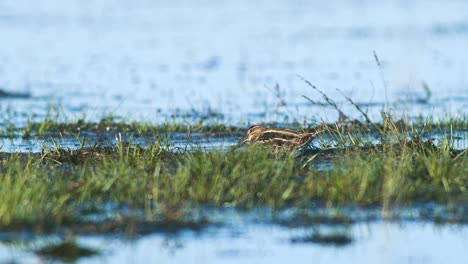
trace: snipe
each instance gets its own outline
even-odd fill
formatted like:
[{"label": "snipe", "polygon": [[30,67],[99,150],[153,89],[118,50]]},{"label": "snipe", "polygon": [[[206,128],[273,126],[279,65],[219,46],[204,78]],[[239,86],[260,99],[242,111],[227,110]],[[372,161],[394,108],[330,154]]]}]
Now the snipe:
[{"label": "snipe", "polygon": [[273,149],[275,151],[282,149],[287,150],[294,150],[301,149],[309,143],[310,141],[323,132],[323,131],[301,133],[288,129],[284,129],[268,128],[258,125],[254,125],[248,129],[244,138],[240,141],[236,147],[239,147],[243,145],[248,142],[252,144],[261,145],[270,145]]}]

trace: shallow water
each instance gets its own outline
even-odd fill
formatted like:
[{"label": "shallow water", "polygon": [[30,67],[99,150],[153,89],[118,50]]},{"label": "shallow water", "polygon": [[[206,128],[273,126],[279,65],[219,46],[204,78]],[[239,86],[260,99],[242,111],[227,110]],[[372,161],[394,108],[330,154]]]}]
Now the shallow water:
[{"label": "shallow water", "polygon": [[[139,146],[143,148],[147,148],[155,144],[165,147],[174,151],[191,151],[195,150],[208,151],[218,151],[229,150],[239,142],[242,137],[242,133],[236,136],[231,133],[224,136],[220,135],[213,136],[195,132],[189,136],[185,133],[161,133],[162,139],[155,139],[152,135],[146,134],[141,135],[135,132],[122,133],[118,131],[97,132],[85,131],[81,131],[79,135],[75,135],[59,136],[54,133],[37,136],[32,136],[28,139],[24,139],[19,135],[11,138],[7,137],[0,137],[0,152],[9,152],[36,153],[45,150],[61,148],[62,149],[79,149],[83,147],[106,146],[113,146],[122,141],[129,142],[134,146]],[[454,150],[463,150],[468,148],[468,131],[460,130],[453,130],[455,131],[440,133],[441,132],[426,133],[420,137],[425,141],[431,139],[437,145],[441,142],[447,140],[451,143]],[[310,143],[310,146],[320,148],[321,144],[329,146],[333,146],[337,144],[336,140],[331,137],[326,135],[322,135]],[[380,144],[379,138],[371,134],[362,135],[362,139],[369,144]]]},{"label": "shallow water", "polygon": [[192,133],[189,139],[185,133],[172,133],[168,135],[164,142],[160,142],[150,136],[133,135],[132,133],[126,133],[122,134],[116,133],[101,133],[97,134],[92,132],[83,134],[78,137],[74,136],[69,136],[59,137],[55,136],[35,137],[26,140],[20,137],[8,138],[0,138],[0,152],[7,152],[11,153],[15,152],[34,153],[40,152],[46,149],[55,149],[59,148],[72,150],[84,147],[103,146],[113,146],[120,143],[120,141],[129,142],[134,146],[138,146],[147,148],[156,143],[161,146],[176,151],[185,151],[200,150],[204,151],[219,150],[226,150],[235,145],[239,142],[240,137],[234,137],[230,136],[222,137],[210,137],[202,135],[198,133]]},{"label": "shallow water", "polygon": [[[301,75],[329,95],[350,117],[359,117],[359,113],[343,97],[337,88],[367,110],[372,118],[379,119],[381,111],[387,103],[397,117],[403,113],[412,118],[420,114],[439,116],[466,114],[468,104],[468,1],[337,0],[332,2],[296,0],[252,1],[202,0],[195,3],[189,0],[163,1],[142,0],[130,1],[98,0],[44,1],[4,0],[0,2],[0,88],[6,91],[29,93],[29,98],[0,98],[0,130],[10,123],[23,127],[29,117],[42,120],[50,108],[55,105],[63,118],[77,119],[86,115],[86,120],[95,121],[108,115],[157,123],[165,121],[182,120],[195,123],[202,119],[236,125],[272,121],[335,121],[338,115],[333,108],[308,102],[302,94],[319,103],[321,96],[296,76]],[[246,223],[240,220],[227,227],[213,228],[201,233],[186,232],[173,236],[153,234],[130,241],[110,236],[78,236],[79,243],[103,249],[105,253],[98,257],[82,259],[81,263],[120,263],[156,261],[164,263],[271,263],[298,262],[331,263],[335,262],[376,263],[465,263],[468,258],[468,225],[438,225],[422,222],[390,222],[380,221],[351,225],[347,229],[355,241],[343,247],[290,243],[290,239],[309,231],[302,228],[292,229],[270,224]],[[84,138],[35,138],[26,141],[19,137],[12,139],[0,138],[0,151],[38,152],[53,140],[63,148],[79,148]],[[0,244],[0,261],[41,262],[36,255]],[[208,149],[224,149],[236,143],[238,138],[196,139],[191,143]],[[455,131],[455,147],[461,149],[468,147],[466,131]],[[187,147],[186,140],[182,137],[173,139],[176,147]],[[134,143],[141,144],[151,143],[151,139],[134,137]],[[106,144],[117,143],[116,134],[104,138]],[[102,139],[89,134],[87,143],[92,145]],[[432,93],[428,99],[421,82],[426,83]],[[373,54],[375,50],[381,63],[379,68]]]},{"label": "shallow water", "polygon": [[[181,263],[185,262],[198,263],[237,263],[241,262],[254,263],[283,263],[293,260],[297,263],[329,263],[333,262],[364,263],[463,263],[463,259],[468,259],[466,251],[468,228],[464,227],[434,227],[430,225],[418,224],[404,224],[378,223],[357,225],[350,228],[350,232],[356,241],[351,245],[340,248],[329,246],[306,244],[291,244],[289,240],[297,234],[303,234],[304,230],[290,230],[276,227],[257,225],[247,226],[233,232],[229,230],[219,230],[207,236],[187,235],[190,239],[178,238],[166,238],[162,236],[155,235],[143,238],[135,243],[117,243],[115,249],[110,252],[109,261],[118,263],[133,262],[143,262],[147,259],[157,260],[164,263]],[[158,248],[153,245],[163,245]],[[97,257],[96,264],[100,261]]]},{"label": "shallow water", "polygon": [[[162,1],[139,0],[130,2],[122,1],[73,0],[66,3],[58,0],[47,0],[33,3],[25,0],[6,0],[0,2],[0,34],[5,38],[0,44],[0,87],[8,91],[31,93],[31,98],[0,98],[1,112],[11,109],[13,124],[24,125],[28,116],[35,114],[39,119],[46,114],[50,103],[60,104],[62,113],[72,119],[85,113],[91,121],[109,114],[157,122],[172,120],[176,118],[195,122],[204,117],[219,119],[226,123],[304,120],[308,122],[323,119],[334,122],[338,114],[331,108],[309,103],[302,94],[320,102],[321,96],[295,75],[303,76],[329,95],[352,117],[360,116],[335,88],[339,89],[369,110],[371,116],[377,118],[387,102],[396,114],[403,112],[413,117],[419,114],[440,116],[465,112],[468,107],[468,55],[465,51],[468,40],[468,1],[404,1],[394,0],[376,1],[364,0],[323,2],[298,0],[258,1],[199,1],[195,4],[190,0]],[[425,81],[433,94],[426,103],[421,81]],[[372,51],[378,53],[381,69],[377,65]],[[276,82],[280,88],[275,90]]]},{"label": "shallow water", "polygon": [[[464,263],[468,257],[468,227],[464,225],[439,225],[417,222],[394,223],[390,222],[373,222],[357,224],[345,227],[321,226],[320,230],[338,230],[350,235],[353,240],[351,244],[340,246],[306,243],[291,243],[292,238],[309,234],[312,228],[286,228],[274,225],[238,223],[231,227],[211,228],[201,233],[186,231],[174,235],[154,234],[128,240],[110,236],[79,236],[76,241],[81,245],[101,250],[100,256],[81,258],[77,263],[146,263],[153,260],[162,263],[282,263],[292,261],[299,263],[372,263]],[[14,260],[20,263],[40,263],[41,259],[26,250],[17,249],[0,243],[0,262]],[[41,245],[40,241],[35,245]]]},{"label": "shallow water", "polygon": [[[138,146],[146,148],[156,143],[174,151],[185,151],[200,150],[205,151],[222,150],[227,150],[236,145],[243,136],[232,136],[232,135],[213,137],[198,133],[191,133],[190,138],[188,138],[186,133],[172,133],[167,135],[167,139],[162,142],[156,141],[153,137],[146,135],[139,135],[136,133],[120,133],[116,132],[100,133],[88,132],[84,131],[80,136],[66,136],[62,137],[52,136],[47,136],[33,137],[29,139],[24,139],[20,137],[8,138],[9,137],[0,138],[0,152],[18,152],[35,153],[43,151],[45,149],[54,149],[58,148],[67,149],[79,149],[83,147],[104,146],[113,146],[117,144],[121,141],[131,142],[133,146]],[[445,140],[449,140],[452,144],[453,150],[463,150],[468,148],[468,131],[458,131],[456,130],[451,133],[427,133],[421,137],[424,140],[432,139],[436,145]],[[332,146],[337,143],[331,138],[324,135],[312,141],[310,145],[314,147],[320,147],[321,142]],[[381,140],[371,135],[363,135],[363,139],[372,144],[379,144]]]}]

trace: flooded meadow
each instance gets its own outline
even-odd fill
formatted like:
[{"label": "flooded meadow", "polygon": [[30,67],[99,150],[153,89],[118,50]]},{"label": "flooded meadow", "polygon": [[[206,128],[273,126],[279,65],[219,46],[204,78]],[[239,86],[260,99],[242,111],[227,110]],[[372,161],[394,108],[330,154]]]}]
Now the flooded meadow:
[{"label": "flooded meadow", "polygon": [[[340,1],[207,1],[68,1],[48,0],[37,2],[21,1],[0,1],[0,130],[0,263],[148,263],[283,263],[289,261],[327,263],[465,263],[468,258],[468,52],[468,1]],[[260,134],[249,134],[253,125],[261,125]]]}]

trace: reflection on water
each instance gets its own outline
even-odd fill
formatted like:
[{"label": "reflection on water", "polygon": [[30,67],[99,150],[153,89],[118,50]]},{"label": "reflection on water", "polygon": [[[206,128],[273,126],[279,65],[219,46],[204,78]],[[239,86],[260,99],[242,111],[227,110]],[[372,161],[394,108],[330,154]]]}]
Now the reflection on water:
[{"label": "reflection on water", "polygon": [[[412,118],[420,114],[440,116],[465,112],[468,107],[468,28],[468,1],[337,0],[332,1],[279,0],[275,1],[179,0],[174,1],[54,0],[33,1],[21,0],[2,0],[0,4],[0,87],[3,91],[32,96],[0,96],[0,128],[4,129],[10,121],[17,126],[25,126],[28,117],[43,119],[51,102],[61,105],[63,114],[72,119],[86,114],[90,122],[111,115],[154,122],[178,120],[197,122],[201,119],[217,119],[226,124],[250,123],[276,121],[335,121],[338,115],[333,108],[307,101],[302,94],[319,103],[322,97],[296,76],[301,75],[333,98],[346,114],[353,118],[360,115],[353,106],[346,102],[341,93],[354,99],[373,118],[378,118],[387,103],[397,117],[404,112]],[[287,228],[275,225],[244,223],[240,221],[228,226],[214,228],[202,233],[185,232],[170,237],[156,233],[130,241],[108,236],[78,236],[79,242],[102,250],[101,256],[80,260],[84,263],[145,263],[151,260],[166,263],[283,263],[287,262],[344,263],[464,263],[468,256],[468,227],[414,222],[397,223],[380,221],[354,224],[345,228],[354,240],[351,244],[340,248],[306,243],[290,243],[291,238],[311,232],[305,228]],[[1,138],[1,151],[40,151],[52,139],[14,140]],[[35,263],[43,262],[33,254],[6,245],[0,233],[0,262],[13,261]],[[238,139],[202,139],[194,144],[209,149],[222,149],[234,144]],[[78,148],[83,144],[82,138],[52,138],[61,147]],[[454,131],[454,147],[461,149],[467,146],[467,131]],[[175,138],[175,146],[187,147],[185,138]],[[149,143],[147,138],[133,138],[135,145]],[[115,135],[107,135],[106,144],[115,143]],[[378,54],[381,66],[377,66],[372,51]],[[429,135],[437,140],[450,135]],[[93,144],[98,140],[90,134],[88,140]]]},{"label": "reflection on water", "polygon": [[[0,138],[0,152],[15,152],[36,153],[45,150],[53,150],[57,148],[76,150],[84,147],[105,146],[113,146],[117,144],[121,141],[130,142],[132,146],[139,146],[143,148],[147,148],[155,144],[177,151],[188,151],[197,150],[206,151],[227,150],[238,143],[242,136],[240,134],[237,136],[230,135],[213,137],[198,133],[191,133],[189,138],[186,133],[173,133],[161,136],[168,137],[161,142],[161,140],[157,140],[151,135],[140,135],[136,133],[119,133],[121,132],[97,133],[84,131],[79,136],[48,136],[34,137],[30,139],[24,139],[19,137],[9,138],[8,137]],[[451,143],[454,150],[463,150],[468,148],[468,131],[455,131],[443,133],[429,133],[421,136],[424,141],[431,139],[436,146],[447,140]],[[336,139],[325,135],[319,137],[311,143],[311,147],[319,148],[324,145],[333,147],[337,145]],[[361,135],[367,144],[380,144],[381,142],[379,138],[372,135]]]},{"label": "reflection on water", "polygon": [[23,139],[18,137],[12,138],[0,138],[0,152],[15,152],[36,153],[45,150],[53,150],[57,148],[68,149],[79,149],[84,147],[105,146],[113,146],[117,144],[121,141],[130,142],[132,146],[139,146],[145,148],[151,147],[154,143],[164,147],[176,151],[185,150],[183,151],[200,150],[204,151],[219,150],[225,150],[238,143],[240,137],[234,137],[230,136],[222,137],[210,137],[196,133],[192,133],[188,139],[186,133],[175,133],[167,134],[167,142],[155,139],[152,135],[148,136],[135,134],[131,133],[127,134],[113,133],[94,133],[90,132],[81,134],[78,136],[65,136],[61,137],[55,136],[49,136],[37,137],[29,139]]},{"label": "reflection on water", "polygon": [[[237,223],[230,227],[213,228],[201,233],[185,232],[173,235],[154,234],[129,240],[110,236],[78,236],[78,243],[100,250],[100,255],[96,257],[82,258],[78,263],[146,263],[151,260],[160,263],[284,263],[292,261],[296,263],[372,263],[463,263],[468,257],[467,249],[468,241],[468,227],[455,225],[436,225],[427,223],[415,222],[394,223],[390,222],[373,222],[371,223],[362,223],[340,228],[349,234],[353,240],[351,244],[344,246],[333,246],[309,243],[291,243],[291,238],[311,232],[306,228],[296,228],[290,229],[273,225]],[[37,257],[24,251],[0,244],[0,262],[15,260],[21,262],[36,263],[40,261]],[[320,229],[337,229],[332,226],[321,226]]]},{"label": "reflection on water", "polygon": [[[88,118],[95,120],[107,114],[154,121],[172,120],[173,113],[186,113],[192,111],[222,113],[226,123],[270,121],[283,121],[286,116],[302,121],[324,120],[335,121],[337,113],[332,109],[309,104],[301,95],[317,100],[321,97],[295,75],[302,75],[335,99],[351,117],[359,115],[335,89],[339,89],[356,101],[367,105],[370,115],[377,118],[384,102],[388,101],[396,113],[405,112],[411,115],[465,112],[468,106],[467,62],[468,22],[466,1],[369,1],[337,1],[329,2],[293,0],[257,1],[177,1],[68,1],[48,0],[35,3],[20,0],[0,2],[0,33],[5,39],[0,44],[0,85],[4,90],[31,93],[32,98],[0,99],[2,112],[9,107],[19,113],[13,121],[20,126],[32,112],[43,117],[47,111],[47,105],[53,98],[64,106],[64,112],[70,116],[88,113]],[[427,103],[416,103],[425,96],[424,83],[433,94]],[[274,91],[275,83],[279,83],[285,105],[281,104]],[[375,64],[373,50],[379,55],[381,69]],[[186,118],[197,121],[198,117]]]}]

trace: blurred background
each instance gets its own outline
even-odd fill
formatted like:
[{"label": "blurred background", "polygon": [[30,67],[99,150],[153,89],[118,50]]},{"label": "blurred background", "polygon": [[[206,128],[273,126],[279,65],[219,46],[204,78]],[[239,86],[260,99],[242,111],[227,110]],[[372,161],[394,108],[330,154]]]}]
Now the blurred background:
[{"label": "blurred background", "polygon": [[[365,108],[373,118],[378,118],[386,103],[396,116],[404,113],[409,116],[465,113],[468,106],[468,1],[420,0],[407,1],[393,0],[374,1],[366,0],[345,1],[265,0],[199,0],[154,1],[150,0],[72,0],[68,1],[52,0],[31,1],[21,0],[0,0],[0,112],[19,126],[24,125],[28,117],[43,119],[51,105],[58,106],[64,117],[73,119],[85,116],[90,120],[97,120],[108,115],[157,123],[177,119],[195,122],[201,119],[214,119],[231,124],[263,122],[292,122],[336,121],[337,114],[334,109],[320,104],[321,96],[297,76],[302,76],[328,95],[351,117],[360,116],[337,89]],[[301,96],[310,97],[315,105]]]}]

